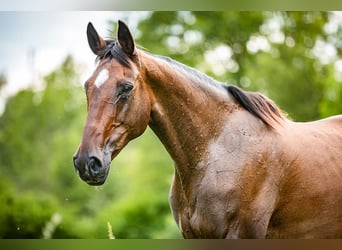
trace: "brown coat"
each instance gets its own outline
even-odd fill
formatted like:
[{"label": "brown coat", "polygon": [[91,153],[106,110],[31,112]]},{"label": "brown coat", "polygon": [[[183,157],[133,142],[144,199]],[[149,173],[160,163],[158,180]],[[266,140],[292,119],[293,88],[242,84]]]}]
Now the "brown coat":
[{"label": "brown coat", "polygon": [[246,92],[235,87],[222,84],[186,66],[167,58],[153,55],[135,48],[133,39],[126,25],[119,21],[118,41],[103,41],[90,23],[88,27],[88,41],[93,52],[98,55],[99,63],[95,71],[85,85],[88,103],[88,114],[81,143],[74,157],[75,168],[83,180],[92,185],[101,185],[106,180],[110,163],[128,142],[143,133],[148,124],[164,145],[175,163],[175,173],[170,194],[170,203],[173,215],[185,238],[342,238],[342,115],[311,123],[296,123],[288,120],[272,101],[258,93]]}]

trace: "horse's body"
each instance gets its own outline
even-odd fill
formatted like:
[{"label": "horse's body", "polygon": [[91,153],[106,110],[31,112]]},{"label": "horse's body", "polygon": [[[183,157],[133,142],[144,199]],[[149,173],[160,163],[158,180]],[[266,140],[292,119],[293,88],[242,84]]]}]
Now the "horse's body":
[{"label": "horse's body", "polygon": [[340,164],[342,157],[338,150],[342,145],[342,129],[333,128],[332,123],[342,126],[342,117],[333,120],[309,124],[297,124],[289,122],[274,133],[266,132],[262,127],[257,129],[248,123],[240,123],[239,119],[229,122],[218,138],[211,142],[208,149],[208,153],[193,172],[194,177],[190,179],[190,186],[183,192],[180,182],[180,177],[176,175],[171,196],[174,214],[182,230],[185,237],[238,238],[301,238],[308,237],[315,238],[342,237],[342,223],[341,206],[342,202],[341,193],[341,169]]},{"label": "horse's body", "polygon": [[[175,173],[170,194],[170,203],[173,215],[185,238],[342,238],[342,115],[311,123],[296,123],[288,120],[270,100],[258,94],[246,92],[231,86],[228,87],[194,70],[167,58],[156,56],[137,49],[126,26],[120,23],[117,42],[103,40],[92,27],[88,27],[88,40],[93,52],[99,56],[100,62],[93,75],[85,85],[88,99],[88,115],[81,144],[74,158],[75,167],[83,180],[92,185],[102,184],[107,177],[110,162],[130,140],[140,135],[148,124],[159,138],[175,162]],[[128,83],[132,85],[126,92],[122,90]]]}]

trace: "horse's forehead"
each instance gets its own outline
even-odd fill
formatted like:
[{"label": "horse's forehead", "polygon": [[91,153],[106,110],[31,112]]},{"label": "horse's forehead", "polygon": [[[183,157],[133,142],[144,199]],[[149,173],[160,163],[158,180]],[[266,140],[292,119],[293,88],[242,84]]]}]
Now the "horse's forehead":
[{"label": "horse's forehead", "polygon": [[115,63],[108,62],[102,63],[100,62],[98,66],[96,68],[93,74],[92,78],[96,87],[99,88],[110,78],[120,78],[124,77],[125,73],[125,69],[121,66]]},{"label": "horse's forehead", "polygon": [[95,79],[94,83],[97,88],[99,88],[108,80],[109,76],[109,70],[106,68],[102,69],[101,69],[97,75]]}]

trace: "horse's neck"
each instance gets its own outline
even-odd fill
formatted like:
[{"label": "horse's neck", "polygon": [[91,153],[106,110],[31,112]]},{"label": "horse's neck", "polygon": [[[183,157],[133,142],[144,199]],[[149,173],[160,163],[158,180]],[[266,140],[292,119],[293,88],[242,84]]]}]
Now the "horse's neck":
[{"label": "horse's neck", "polygon": [[141,55],[142,63],[143,78],[151,90],[153,103],[150,126],[157,135],[168,151],[175,162],[178,170],[185,174],[189,173],[201,163],[206,154],[209,142],[221,133],[227,116],[233,108],[232,101],[223,86],[209,79],[202,75],[198,74],[194,71],[170,61],[146,54]]}]

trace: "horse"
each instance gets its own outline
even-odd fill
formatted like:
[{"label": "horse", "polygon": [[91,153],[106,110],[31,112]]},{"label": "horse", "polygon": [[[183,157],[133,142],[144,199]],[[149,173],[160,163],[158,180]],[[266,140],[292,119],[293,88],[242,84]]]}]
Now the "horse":
[{"label": "horse", "polygon": [[84,86],[87,98],[87,116],[80,145],[73,157],[74,167],[81,179],[90,185],[102,185],[107,177],[111,162],[130,141],[142,134],[148,126],[153,130],[175,163],[175,170],[170,190],[169,201],[172,214],[184,238],[342,238],[342,115],[311,122],[301,123],[292,121],[272,100],[260,93],[246,91],[238,87],[219,82],[199,71],[167,57],[156,55],[136,46],[131,32],[124,22],[118,21],[117,37],[113,39],[103,39],[90,22],[87,27],[87,37],[90,48],[97,58],[97,67]]}]

